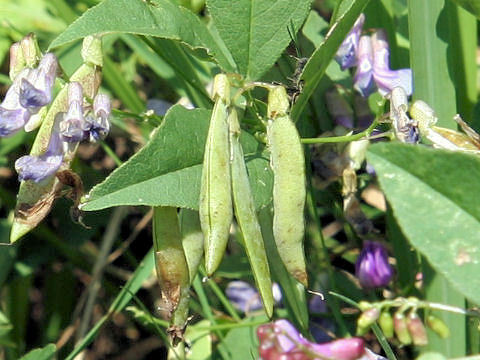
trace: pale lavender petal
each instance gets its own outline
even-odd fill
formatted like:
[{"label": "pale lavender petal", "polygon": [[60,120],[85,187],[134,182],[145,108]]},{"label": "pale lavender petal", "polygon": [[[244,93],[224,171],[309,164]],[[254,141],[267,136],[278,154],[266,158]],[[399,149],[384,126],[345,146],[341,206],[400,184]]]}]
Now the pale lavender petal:
[{"label": "pale lavender petal", "polygon": [[77,101],[70,102],[70,104],[67,112],[64,117],[63,121],[60,124],[60,133],[64,141],[72,143],[75,142],[79,142],[85,139],[85,135],[88,130],[89,126],[85,120],[83,113],[83,107],[81,103]]},{"label": "pale lavender petal", "polygon": [[412,95],[413,91],[413,78],[411,69],[401,69],[399,70],[384,70],[374,71],[374,78],[379,90],[380,94],[383,96],[391,92],[392,89],[396,87],[402,87],[405,91],[408,96]]},{"label": "pale lavender petal", "polygon": [[22,128],[29,119],[31,114],[24,108],[20,104],[19,99],[18,86],[18,82],[14,82],[14,84],[9,88],[5,97],[3,101],[0,105],[0,137],[12,135]]},{"label": "pale lavender petal", "polygon": [[371,40],[369,36],[362,36],[359,41],[358,58],[358,64],[356,72],[354,76],[354,87],[362,96],[367,97],[376,90],[376,87],[373,76],[373,52]]}]

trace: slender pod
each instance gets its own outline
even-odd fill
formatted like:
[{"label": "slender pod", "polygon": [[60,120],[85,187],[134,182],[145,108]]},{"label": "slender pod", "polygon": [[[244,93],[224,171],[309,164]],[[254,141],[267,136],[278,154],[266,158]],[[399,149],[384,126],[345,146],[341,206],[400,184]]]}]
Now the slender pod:
[{"label": "slender pod", "polygon": [[307,277],[303,247],[304,229],[304,210],[306,193],[305,164],[304,154],[297,129],[287,113],[289,104],[285,88],[278,86],[270,90],[268,101],[268,116],[267,135],[271,156],[271,166],[274,174],[273,197],[274,216],[273,223],[273,232],[279,253],[287,269],[298,280],[307,287]]},{"label": "slender pod", "polygon": [[211,276],[218,267],[225,251],[229,235],[233,214],[231,192],[230,165],[229,156],[229,140],[227,118],[227,107],[229,103],[229,84],[227,76],[219,73],[214,79],[213,96],[215,103],[212,114],[206,142],[201,183],[199,211],[201,227],[204,235],[205,263],[207,275]]},{"label": "slender pod", "polygon": [[231,168],[232,190],[235,215],[243,236],[246,252],[250,262],[255,280],[260,293],[265,311],[268,317],[272,317],[274,301],[272,291],[272,284],[268,262],[261,230],[256,213],[255,207],[241,145],[239,141],[240,131],[240,127],[236,110],[232,105],[229,112],[229,119],[231,155]]},{"label": "slender pod", "polygon": [[175,310],[181,301],[183,289],[190,286],[188,266],[182,244],[182,237],[180,231],[177,209],[173,207],[154,207],[153,224],[153,238],[157,276],[161,291],[161,299],[162,303],[160,309],[164,318],[170,320]]}]

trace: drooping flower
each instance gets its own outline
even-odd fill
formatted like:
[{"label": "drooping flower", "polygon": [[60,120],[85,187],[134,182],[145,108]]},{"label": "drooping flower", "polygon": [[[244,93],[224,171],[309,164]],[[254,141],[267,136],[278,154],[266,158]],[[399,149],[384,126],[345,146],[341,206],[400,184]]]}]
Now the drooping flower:
[{"label": "drooping flower", "polygon": [[105,94],[99,94],[94,98],[93,111],[93,116],[91,115],[86,117],[86,120],[88,128],[90,141],[98,141],[105,138],[108,133],[110,129],[110,124],[109,119],[111,111],[111,103],[109,97]]},{"label": "drooping flower", "polygon": [[77,82],[71,82],[68,86],[68,109],[63,120],[60,124],[60,133],[63,140],[70,143],[74,143],[82,141],[85,137],[86,132],[88,132],[88,125],[85,120],[83,112],[84,112],[83,103],[83,90],[81,84]]},{"label": "drooping flower", "polygon": [[19,99],[19,80],[15,81],[9,88],[3,101],[0,105],[0,136],[3,137],[12,135],[22,128],[29,119],[31,114],[28,110],[21,106]]},{"label": "drooping flower", "polygon": [[65,150],[65,144],[62,139],[59,132],[59,125],[63,119],[63,113],[58,113],[56,116],[52,132],[46,152],[40,156],[27,155],[20,158],[15,162],[15,168],[19,176],[19,181],[27,180],[31,180],[38,183],[54,175],[62,164]]},{"label": "drooping flower", "polygon": [[393,276],[393,270],[388,261],[388,254],[386,248],[378,242],[366,241],[364,247],[359,256],[356,263],[356,275],[360,282],[361,286],[368,289],[371,288],[384,287],[389,283]]},{"label": "drooping flower", "polygon": [[261,359],[266,360],[288,359],[297,360],[321,359],[350,360],[354,360],[360,358],[364,353],[364,341],[360,338],[355,338],[341,339],[321,344],[312,343],[303,337],[290,322],[284,319],[280,319],[273,323],[262,325],[257,329],[257,335],[260,341],[259,351]]},{"label": "drooping flower", "polygon": [[352,28],[340,46],[336,54],[335,59],[339,64],[342,70],[352,67],[357,65],[357,58],[356,54],[358,48],[359,40],[365,19],[365,15],[362,13],[357,19]]},{"label": "drooping flower", "polygon": [[[253,286],[248,283],[243,281],[238,280],[236,281],[231,281],[227,286],[225,290],[226,295],[231,304],[237,309],[245,313],[253,311],[260,310],[262,306],[261,298],[259,293]],[[280,303],[282,299],[281,289],[277,283],[273,283],[272,286],[273,297],[276,304]]]}]

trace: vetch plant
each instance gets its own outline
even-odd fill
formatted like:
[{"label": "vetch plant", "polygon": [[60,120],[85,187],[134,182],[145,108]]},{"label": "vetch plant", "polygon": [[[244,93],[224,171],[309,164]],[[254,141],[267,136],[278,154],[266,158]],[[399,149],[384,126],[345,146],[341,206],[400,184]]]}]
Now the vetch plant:
[{"label": "vetch plant", "polygon": [[[37,1],[26,8],[23,0],[6,4],[0,13],[0,60],[0,165],[0,357],[5,359],[74,358],[239,359],[324,359],[459,360],[476,359],[480,295],[479,265],[480,171],[475,54],[477,50],[477,9],[471,0],[394,1],[228,0],[117,0],[62,2]],[[159,110],[155,102],[169,105]]]}]

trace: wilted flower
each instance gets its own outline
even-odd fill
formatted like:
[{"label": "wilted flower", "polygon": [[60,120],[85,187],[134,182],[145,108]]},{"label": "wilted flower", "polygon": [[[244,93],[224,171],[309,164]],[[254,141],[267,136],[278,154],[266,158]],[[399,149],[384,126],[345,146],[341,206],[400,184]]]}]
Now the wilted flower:
[{"label": "wilted flower", "polygon": [[65,146],[63,141],[60,136],[58,127],[64,114],[60,113],[56,117],[53,130],[49,142],[46,152],[39,156],[26,155],[18,159],[15,163],[15,168],[19,176],[19,181],[26,180],[31,180],[37,183],[42,181],[55,174],[60,167],[63,161]]},{"label": "wilted flower", "polygon": [[[227,286],[225,290],[226,295],[232,305],[237,309],[245,313],[252,311],[260,310],[262,306],[261,298],[259,292],[252,286],[248,283],[243,281],[231,281]],[[276,304],[280,303],[282,298],[280,287],[277,283],[273,283],[272,288],[273,296]]]},{"label": "wilted flower", "polygon": [[364,343],[362,339],[356,338],[341,339],[322,344],[313,343],[304,338],[289,321],[281,319],[271,323],[260,326],[257,330],[257,334],[260,341],[259,351],[261,359],[266,360],[288,359],[297,360],[319,359],[352,360],[360,358],[364,353]]},{"label": "wilted flower", "polygon": [[352,67],[357,65],[357,57],[356,55],[358,47],[359,40],[365,19],[365,15],[362,13],[358,18],[337,51],[335,58],[340,65],[342,70]]},{"label": "wilted flower", "polygon": [[388,255],[387,251],[383,245],[377,242],[366,241],[364,247],[359,256],[356,263],[356,275],[359,280],[362,287],[369,288],[384,287],[389,283],[393,275],[393,270],[388,261]]}]

